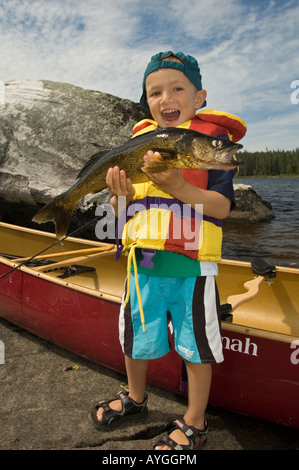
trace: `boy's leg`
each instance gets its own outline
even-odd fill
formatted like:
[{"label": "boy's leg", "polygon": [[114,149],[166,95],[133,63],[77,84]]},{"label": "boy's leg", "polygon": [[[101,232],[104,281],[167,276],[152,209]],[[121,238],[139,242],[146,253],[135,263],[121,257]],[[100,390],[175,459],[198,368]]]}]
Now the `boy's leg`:
[{"label": "boy's leg", "polygon": [[204,364],[192,363],[185,361],[188,375],[188,407],[184,419],[187,424],[203,430],[205,426],[205,414],[210,392],[211,381],[212,377],[212,364]]},{"label": "boy's leg", "polygon": [[130,358],[127,356],[125,356],[126,369],[127,373],[128,383],[129,395],[132,399],[138,403],[142,403],[145,399],[146,381],[148,361],[147,360],[135,359]]},{"label": "boy's leg", "polygon": [[[161,357],[169,351],[169,344],[167,323],[168,323],[164,298],[161,292],[163,285],[162,279],[152,276],[148,276],[142,273],[138,274],[138,282],[141,294],[141,298],[146,322],[146,336],[142,331],[140,317],[139,304],[134,273],[131,273],[130,300],[124,309],[123,301],[121,308],[119,322],[120,341],[125,357],[129,394],[130,398],[139,404],[145,400],[146,380],[148,359],[132,359],[131,355],[153,358]],[[121,411],[122,405],[120,398],[109,402],[109,407],[116,411]],[[103,407],[100,407],[97,412],[97,420],[102,421]],[[126,296],[126,288],[123,297],[123,300]],[[166,286],[169,284],[165,282]]]},{"label": "boy's leg", "polygon": [[[207,364],[191,363],[185,360],[188,377],[188,407],[184,417],[184,420],[187,425],[196,427],[198,429],[203,430],[205,426],[205,413],[209,397],[212,374],[212,368],[211,364]],[[181,430],[175,429],[169,436],[177,443],[183,445],[188,445],[188,440]],[[168,446],[157,446],[155,450],[168,450]]]},{"label": "boy's leg", "polygon": [[[146,380],[148,360],[132,359],[125,355],[125,361],[128,381],[129,395],[136,403],[141,403],[145,400]],[[116,399],[109,404],[110,408],[116,411],[121,411],[122,405],[120,400]],[[97,413],[97,418],[100,422],[102,419],[103,408],[101,406]]]}]

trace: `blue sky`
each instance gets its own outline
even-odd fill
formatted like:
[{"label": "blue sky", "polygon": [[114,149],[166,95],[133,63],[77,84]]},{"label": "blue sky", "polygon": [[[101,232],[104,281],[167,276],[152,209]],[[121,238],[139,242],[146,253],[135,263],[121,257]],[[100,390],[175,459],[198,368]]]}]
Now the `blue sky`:
[{"label": "blue sky", "polygon": [[88,89],[97,90],[139,102],[144,69],[153,53],[169,50],[182,51],[195,56],[200,64],[203,80],[203,86],[208,92],[208,109],[223,110],[240,116],[248,124],[248,134],[242,142],[245,148],[250,151],[270,149],[293,149],[299,147],[299,0],[194,0],[106,0],[0,0],[0,81],[31,79],[44,79],[70,83]]}]

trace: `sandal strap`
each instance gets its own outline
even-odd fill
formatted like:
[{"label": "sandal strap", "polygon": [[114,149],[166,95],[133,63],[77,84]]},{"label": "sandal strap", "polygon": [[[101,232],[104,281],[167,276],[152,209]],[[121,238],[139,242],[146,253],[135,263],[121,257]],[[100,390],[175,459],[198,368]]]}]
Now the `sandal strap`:
[{"label": "sandal strap", "polygon": [[183,450],[183,447],[170,438],[169,434],[165,433],[158,441],[154,446],[154,450],[157,446],[162,445],[164,445],[169,447],[174,450]]},{"label": "sandal strap", "polygon": [[[102,424],[105,425],[110,425],[112,421],[117,420],[124,416],[132,415],[141,413],[145,411],[147,407],[148,396],[147,393],[143,402],[139,404],[129,397],[127,392],[119,391],[116,398],[106,401],[102,401],[98,403],[97,408],[103,407]],[[116,400],[120,400],[122,405],[121,411],[117,411],[110,408],[110,403]]]},{"label": "sandal strap", "polygon": [[138,403],[134,401],[130,396],[129,398],[129,392],[125,392],[121,391],[117,393],[117,398],[121,401],[122,405],[122,410],[120,413],[121,415],[128,414],[133,414],[137,413],[142,412],[147,405],[148,398],[147,393],[146,393],[144,401],[142,403]]},{"label": "sandal strap", "polygon": [[[169,432],[164,434],[161,438],[155,445],[155,447],[159,445],[165,445],[169,447],[174,450],[195,450],[203,447],[207,439],[208,430],[208,426],[205,421],[205,430],[200,430],[192,426],[188,426],[183,419],[178,419],[173,422],[173,427]],[[178,429],[183,432],[189,441],[188,445],[179,444],[173,440],[170,436],[171,432],[176,429]]]},{"label": "sandal strap", "polygon": [[196,449],[202,447],[203,445],[206,441],[207,440],[208,428],[207,422],[205,422],[205,426],[204,430],[201,430],[192,426],[187,425],[184,421],[183,419],[178,419],[174,421],[174,426],[179,429],[185,434],[189,441],[189,445],[181,445],[177,444],[182,448],[180,449]]}]

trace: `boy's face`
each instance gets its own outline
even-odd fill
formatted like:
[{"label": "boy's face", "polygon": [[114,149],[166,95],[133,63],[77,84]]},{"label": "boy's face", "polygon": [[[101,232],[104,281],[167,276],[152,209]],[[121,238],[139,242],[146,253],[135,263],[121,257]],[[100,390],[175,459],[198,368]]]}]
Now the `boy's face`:
[{"label": "boy's face", "polygon": [[147,100],[152,116],[160,127],[175,127],[189,120],[202,105],[206,98],[206,90],[197,90],[191,81],[187,78],[183,72],[175,69],[161,68],[149,74],[146,80],[146,88]]}]

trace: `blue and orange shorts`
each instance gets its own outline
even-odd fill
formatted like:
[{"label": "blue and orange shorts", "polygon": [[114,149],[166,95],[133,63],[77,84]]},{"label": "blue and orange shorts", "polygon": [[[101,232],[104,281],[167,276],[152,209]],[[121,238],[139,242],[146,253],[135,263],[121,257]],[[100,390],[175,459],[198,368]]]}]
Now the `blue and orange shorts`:
[{"label": "blue and orange shorts", "polygon": [[126,285],[121,307],[119,321],[119,329],[120,341],[124,354],[135,359],[156,359],[167,354],[171,348],[170,337],[178,354],[188,361],[194,363],[218,363],[223,361],[223,357],[220,324],[220,308],[218,291],[214,276],[189,277],[185,278],[149,276],[138,272],[138,279],[145,322],[143,331],[141,320],[134,275],[132,271],[130,286],[130,301],[124,306],[124,299],[126,295]]}]

